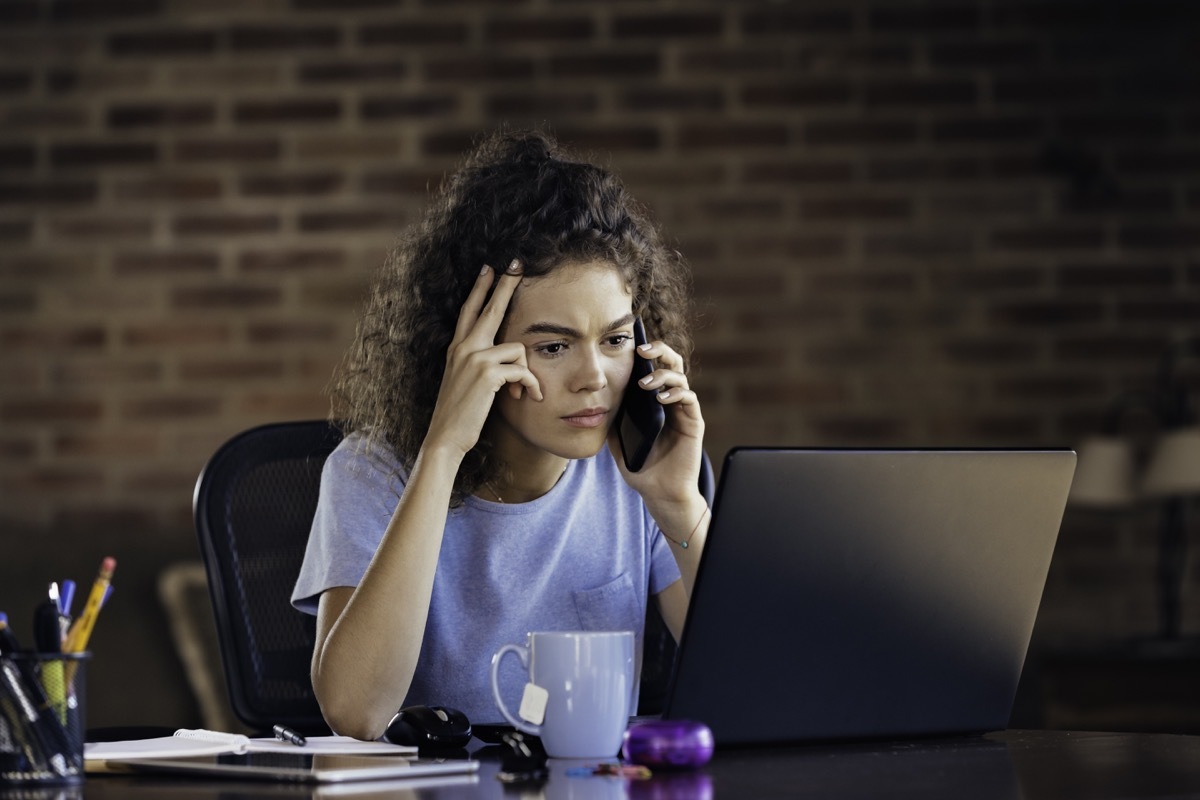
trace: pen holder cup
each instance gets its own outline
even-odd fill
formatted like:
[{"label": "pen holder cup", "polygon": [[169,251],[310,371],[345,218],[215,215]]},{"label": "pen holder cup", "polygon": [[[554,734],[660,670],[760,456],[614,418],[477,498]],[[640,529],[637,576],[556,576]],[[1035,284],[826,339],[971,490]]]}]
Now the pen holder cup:
[{"label": "pen holder cup", "polygon": [[0,656],[0,784],[69,784],[84,780],[84,755],[87,653],[55,654],[17,653]]}]

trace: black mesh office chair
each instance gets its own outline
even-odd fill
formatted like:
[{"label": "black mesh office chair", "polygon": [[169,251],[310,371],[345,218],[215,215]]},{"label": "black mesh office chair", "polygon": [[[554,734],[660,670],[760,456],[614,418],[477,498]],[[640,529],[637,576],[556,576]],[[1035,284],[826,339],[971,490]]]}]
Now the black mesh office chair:
[{"label": "black mesh office chair", "polygon": [[[291,607],[290,594],[301,564],[315,510],[323,462],[341,440],[341,432],[323,420],[271,424],[253,428],[231,439],[214,454],[199,476],[194,499],[195,522],[210,589],[230,699],[236,716],[255,730],[267,731],[273,723],[287,724],[306,733],[328,732],[312,689],[309,672],[315,637],[315,619]],[[662,709],[674,662],[675,644],[653,603],[647,615],[639,713],[652,713]],[[701,489],[711,506],[714,487],[712,467],[705,455],[700,481]]]}]

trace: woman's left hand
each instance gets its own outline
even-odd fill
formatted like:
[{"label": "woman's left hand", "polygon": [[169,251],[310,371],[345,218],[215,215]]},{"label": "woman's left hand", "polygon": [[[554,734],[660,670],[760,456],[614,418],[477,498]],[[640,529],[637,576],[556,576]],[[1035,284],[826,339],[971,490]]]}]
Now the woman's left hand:
[{"label": "woman's left hand", "polygon": [[635,351],[634,358],[658,359],[658,367],[641,382],[640,390],[653,392],[658,402],[665,407],[666,421],[641,470],[632,473],[626,469],[614,426],[609,436],[609,446],[627,483],[640,493],[657,520],[661,512],[669,515],[674,508],[690,506],[698,494],[698,482],[702,459],[703,438],[705,426],[699,402],[684,373],[682,357],[663,342],[657,340],[643,345]]}]

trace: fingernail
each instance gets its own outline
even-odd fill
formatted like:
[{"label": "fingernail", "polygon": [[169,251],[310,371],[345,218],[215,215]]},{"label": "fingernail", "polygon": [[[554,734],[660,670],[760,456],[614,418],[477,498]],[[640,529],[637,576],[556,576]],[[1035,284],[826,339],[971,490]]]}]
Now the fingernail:
[{"label": "fingernail", "polygon": [[652,343],[645,343],[638,346],[637,350],[644,352],[648,352],[652,347]]},{"label": "fingernail", "polygon": [[484,264],[479,274],[482,276],[487,274],[491,269],[490,265]]},{"label": "fingernail", "polygon": [[670,390],[669,390],[658,393],[656,397],[661,400],[666,400],[670,398],[671,394]]},{"label": "fingernail", "polygon": [[648,375],[637,381],[644,386],[649,384],[653,378],[653,375]]},{"label": "fingernail", "polygon": [[508,274],[515,275],[521,273],[521,267],[519,259],[514,258],[507,267],[506,271]]}]

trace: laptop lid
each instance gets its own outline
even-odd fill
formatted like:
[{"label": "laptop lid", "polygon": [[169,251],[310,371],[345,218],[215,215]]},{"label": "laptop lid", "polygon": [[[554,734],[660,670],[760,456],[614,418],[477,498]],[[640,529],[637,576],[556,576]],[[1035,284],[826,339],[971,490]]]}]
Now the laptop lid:
[{"label": "laptop lid", "polygon": [[1003,729],[1007,725],[1074,470],[1075,454],[1068,450],[883,450],[736,448],[726,457],[664,717],[707,722],[718,745],[961,733]]}]

